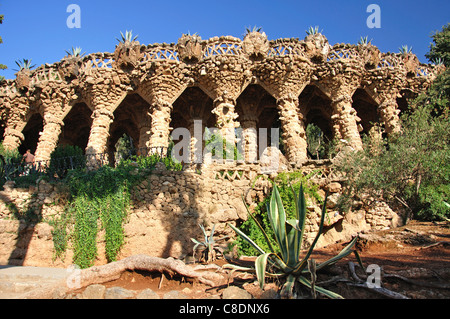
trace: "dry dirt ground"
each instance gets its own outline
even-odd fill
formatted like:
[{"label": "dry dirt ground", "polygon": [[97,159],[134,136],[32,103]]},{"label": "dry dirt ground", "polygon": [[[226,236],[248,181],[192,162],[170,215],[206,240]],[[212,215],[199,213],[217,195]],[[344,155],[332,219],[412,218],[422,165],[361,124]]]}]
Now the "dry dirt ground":
[{"label": "dry dirt ground", "polygon": [[[407,225],[399,228],[362,235],[357,245],[364,266],[373,265],[379,266],[381,270],[380,287],[412,299],[445,299],[450,298],[450,222],[437,223],[412,221]],[[253,275],[245,274],[234,275],[228,283],[215,287],[206,286],[196,282],[190,282],[178,277],[170,278],[166,277],[162,278],[161,274],[140,272],[134,271],[123,273],[120,279],[103,284],[107,287],[113,287],[117,286],[132,290],[139,291],[149,288],[161,295],[169,291],[177,290],[192,299],[219,298],[223,290],[229,285],[233,285],[243,288],[252,294],[254,298],[280,298],[276,293],[278,289],[278,282],[267,283],[264,293],[259,287]],[[367,287],[356,287],[348,283],[356,282],[349,267],[349,261],[357,264],[355,256],[351,254],[331,268],[327,273],[318,275],[317,283],[324,283],[323,287],[336,292],[348,299],[384,299],[389,297]],[[344,247],[346,243],[338,243],[315,251],[312,257],[321,262],[335,255]],[[367,282],[367,276],[376,273],[367,272],[356,266],[356,274],[363,282]],[[222,265],[227,262],[222,260],[216,263]],[[309,291],[304,291],[304,297],[309,296]]]}]

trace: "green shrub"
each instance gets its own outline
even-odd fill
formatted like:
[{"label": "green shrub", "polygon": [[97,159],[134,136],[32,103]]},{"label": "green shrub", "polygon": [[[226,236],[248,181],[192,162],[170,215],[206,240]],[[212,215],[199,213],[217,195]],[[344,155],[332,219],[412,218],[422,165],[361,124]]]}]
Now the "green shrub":
[{"label": "green shrub", "polygon": [[350,199],[356,194],[366,194],[367,198],[380,199],[393,204],[402,204],[408,212],[407,218],[413,217],[423,220],[436,220],[450,217],[450,208],[444,204],[450,202],[450,121],[443,116],[433,117],[433,108],[429,106],[417,105],[408,112],[402,116],[402,132],[374,145],[374,140],[364,139],[364,149],[356,153],[348,153],[337,165],[337,169],[344,173],[348,180],[345,189],[346,196]]},{"label": "green shrub", "polygon": [[[288,218],[294,218],[296,213],[295,194],[294,192],[299,192],[301,185],[303,189],[309,200],[313,200],[319,203],[323,203],[323,200],[318,193],[318,186],[310,182],[310,176],[318,172],[314,172],[306,176],[304,176],[302,172],[296,172],[292,173],[280,173],[275,180],[275,182],[278,186],[279,194],[284,204],[285,211]],[[274,234],[271,228],[267,211],[267,204],[271,197],[267,197],[256,206],[254,216],[268,235],[269,239],[273,244],[275,240]],[[247,234],[261,247],[266,250],[269,248],[265,239],[258,226],[253,218],[250,218],[241,225],[238,228]],[[242,238],[238,238],[237,241],[239,254],[251,256],[255,255],[258,252]]]},{"label": "green shrub", "polygon": [[59,178],[64,178],[67,174],[69,170],[73,169],[84,168],[86,165],[86,159],[83,150],[77,146],[63,145],[64,146],[59,146],[52,152],[50,161],[49,165],[47,169],[47,174],[50,176],[55,176]]}]

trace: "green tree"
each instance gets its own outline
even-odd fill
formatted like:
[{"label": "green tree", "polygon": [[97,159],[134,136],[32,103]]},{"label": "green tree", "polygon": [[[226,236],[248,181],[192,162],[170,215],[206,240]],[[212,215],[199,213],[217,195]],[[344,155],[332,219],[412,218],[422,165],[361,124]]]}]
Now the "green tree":
[{"label": "green tree", "polygon": [[437,63],[442,62],[446,67],[450,67],[450,23],[446,24],[448,25],[443,26],[442,31],[438,31],[432,35],[433,43],[430,44],[430,52],[425,55],[431,62]]},{"label": "green tree", "polygon": [[[0,70],[3,70],[7,68],[7,66],[2,64],[0,64]],[[3,23],[4,15],[0,15],[0,24],[2,24]],[[2,76],[0,76],[0,82],[4,80],[4,77]],[[4,42],[3,41],[0,35],[0,44]]]},{"label": "green tree", "polygon": [[428,90],[426,94],[419,96],[417,103],[422,105],[426,104],[432,107],[433,115],[438,116],[443,116],[448,118],[450,114],[449,106],[450,102],[450,23],[445,26],[443,26],[442,31],[436,33],[432,35],[433,42],[431,43],[429,52],[425,55],[432,63],[445,65],[446,69],[442,73],[438,75],[432,85]]},{"label": "green tree", "polygon": [[381,199],[398,207],[399,203],[405,207],[409,216],[422,220],[438,220],[450,217],[450,157],[450,121],[442,116],[433,116],[433,109],[428,105],[417,104],[411,112],[402,116],[402,132],[381,143],[376,143],[367,137],[364,143],[364,150],[357,153],[348,154],[338,165],[338,169],[344,172],[348,179],[346,187],[346,195],[348,199],[356,195],[361,199],[372,200],[377,200]]}]

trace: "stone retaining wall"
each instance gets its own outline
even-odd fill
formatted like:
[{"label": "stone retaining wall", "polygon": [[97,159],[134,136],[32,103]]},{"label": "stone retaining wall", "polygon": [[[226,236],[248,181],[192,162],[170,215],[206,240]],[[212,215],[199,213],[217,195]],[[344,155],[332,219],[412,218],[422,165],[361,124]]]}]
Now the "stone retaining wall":
[{"label": "stone retaining wall", "polygon": [[[266,176],[259,175],[258,166],[247,165],[225,166],[215,166],[214,170],[204,170],[201,174],[194,172],[170,172],[160,167],[151,174],[146,176],[133,192],[132,204],[125,226],[126,241],[118,259],[137,254],[145,254],[161,257],[182,257],[192,252],[193,244],[189,238],[201,238],[202,233],[198,225],[203,223],[208,231],[216,224],[215,237],[236,236],[227,223],[235,224],[247,219],[247,212],[242,197],[252,208],[270,192],[270,182]],[[60,187],[41,181],[36,186],[32,186],[27,189],[14,188],[12,183],[8,182],[0,193],[0,264],[21,264],[29,266],[69,266],[72,260],[72,253],[69,249],[64,260],[53,260],[54,249],[53,245],[52,226],[48,223],[63,211],[67,199]],[[341,240],[348,240],[359,232],[398,226],[400,217],[382,202],[367,208],[362,207],[344,214],[337,211],[336,204],[342,189],[341,183],[333,179],[331,171],[325,166],[321,166],[322,175],[313,179],[320,187],[319,192],[323,197],[326,191],[330,192],[327,205],[328,213],[325,223],[325,234],[320,239],[318,245],[323,246]],[[309,218],[306,224],[308,233],[306,242],[312,242],[317,230],[322,207],[311,200],[308,204]],[[99,256],[96,264],[105,264],[103,234],[98,235],[98,250]],[[26,213],[29,220],[38,213],[41,217],[41,222],[33,224],[17,218],[17,213]],[[317,168],[315,164],[303,168],[304,172]]]}]

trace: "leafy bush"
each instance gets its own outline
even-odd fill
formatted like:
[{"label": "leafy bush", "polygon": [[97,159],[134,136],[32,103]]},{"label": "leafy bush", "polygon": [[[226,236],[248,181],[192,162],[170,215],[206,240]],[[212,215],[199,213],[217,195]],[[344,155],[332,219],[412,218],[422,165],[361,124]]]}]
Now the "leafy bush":
[{"label": "leafy bush", "polygon": [[77,146],[63,145],[64,146],[59,146],[52,152],[50,161],[49,165],[47,169],[47,173],[51,176],[55,175],[59,178],[63,178],[67,175],[68,171],[72,169],[83,168],[86,166],[86,159],[83,150]]},{"label": "leafy bush", "polygon": [[431,106],[416,105],[410,112],[402,116],[402,132],[379,143],[369,139],[364,139],[364,149],[356,153],[350,153],[337,164],[337,169],[345,173],[348,180],[345,194],[349,199],[355,194],[367,194],[366,198],[379,199],[395,204],[399,203],[407,209],[409,217],[413,217],[423,220],[436,220],[450,217],[450,209],[445,203],[450,203],[450,121],[443,116],[436,117],[432,116],[433,110]]}]

